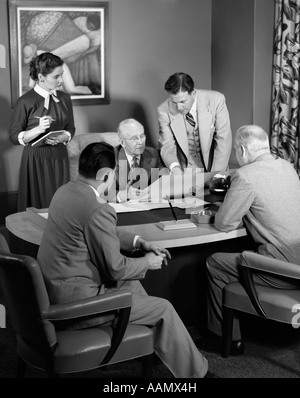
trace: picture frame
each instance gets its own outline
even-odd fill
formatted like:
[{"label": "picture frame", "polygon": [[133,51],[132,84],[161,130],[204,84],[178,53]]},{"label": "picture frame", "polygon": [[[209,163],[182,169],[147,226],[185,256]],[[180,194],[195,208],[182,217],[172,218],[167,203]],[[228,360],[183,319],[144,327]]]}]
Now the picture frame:
[{"label": "picture frame", "polygon": [[11,83],[13,107],[18,98],[33,87],[35,83],[29,78],[29,65],[32,58],[45,51],[54,53],[64,59],[63,89],[71,95],[72,102],[76,105],[109,104],[109,96],[107,66],[108,48],[108,18],[109,6],[108,2],[88,1],[63,1],[9,0],[9,16]]}]

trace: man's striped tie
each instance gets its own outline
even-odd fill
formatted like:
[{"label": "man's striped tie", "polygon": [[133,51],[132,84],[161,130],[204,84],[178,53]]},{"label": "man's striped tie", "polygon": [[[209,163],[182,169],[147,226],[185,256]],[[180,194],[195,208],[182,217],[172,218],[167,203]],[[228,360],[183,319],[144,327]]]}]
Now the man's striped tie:
[{"label": "man's striped tie", "polygon": [[191,125],[194,129],[196,124],[195,121],[191,113],[189,112],[188,112],[185,117],[186,117],[186,119],[190,125]]},{"label": "man's striped tie", "polygon": [[134,155],[132,159],[131,169],[132,168],[140,167],[139,166],[139,159],[137,155]]}]

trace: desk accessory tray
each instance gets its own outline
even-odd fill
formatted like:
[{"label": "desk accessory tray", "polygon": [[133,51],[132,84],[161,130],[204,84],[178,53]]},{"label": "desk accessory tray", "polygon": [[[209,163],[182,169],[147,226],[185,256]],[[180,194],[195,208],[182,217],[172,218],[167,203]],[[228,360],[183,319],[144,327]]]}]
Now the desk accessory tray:
[{"label": "desk accessory tray", "polygon": [[198,227],[190,220],[188,219],[185,219],[176,221],[175,220],[169,221],[162,221],[157,223],[158,227],[165,231],[177,230],[182,229],[189,229]]},{"label": "desk accessory tray", "polygon": [[193,212],[191,214],[191,221],[197,224],[205,224],[214,223],[215,216],[216,212],[212,210],[201,210],[203,211],[199,211]]}]

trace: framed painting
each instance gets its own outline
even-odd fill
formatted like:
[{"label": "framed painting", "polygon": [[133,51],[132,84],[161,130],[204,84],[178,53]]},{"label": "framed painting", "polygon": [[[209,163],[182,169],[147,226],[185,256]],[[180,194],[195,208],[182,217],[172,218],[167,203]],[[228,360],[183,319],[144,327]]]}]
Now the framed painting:
[{"label": "framed painting", "polygon": [[108,2],[88,1],[50,1],[22,0],[9,0],[10,44],[11,81],[13,106],[18,98],[33,87],[35,83],[29,76],[29,69],[30,61],[36,56],[43,52],[51,52],[61,57],[64,61],[63,90],[69,93],[74,104],[109,104],[108,78],[107,74]]}]

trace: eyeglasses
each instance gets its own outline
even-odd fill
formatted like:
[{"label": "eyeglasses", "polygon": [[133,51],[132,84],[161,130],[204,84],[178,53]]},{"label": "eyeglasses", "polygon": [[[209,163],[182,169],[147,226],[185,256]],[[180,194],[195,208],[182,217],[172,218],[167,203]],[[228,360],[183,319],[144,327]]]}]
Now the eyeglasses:
[{"label": "eyeglasses", "polygon": [[140,140],[142,140],[142,141],[146,139],[146,135],[144,134],[142,134],[138,136],[134,136],[131,138],[121,138],[124,140],[132,141],[136,142]]}]

